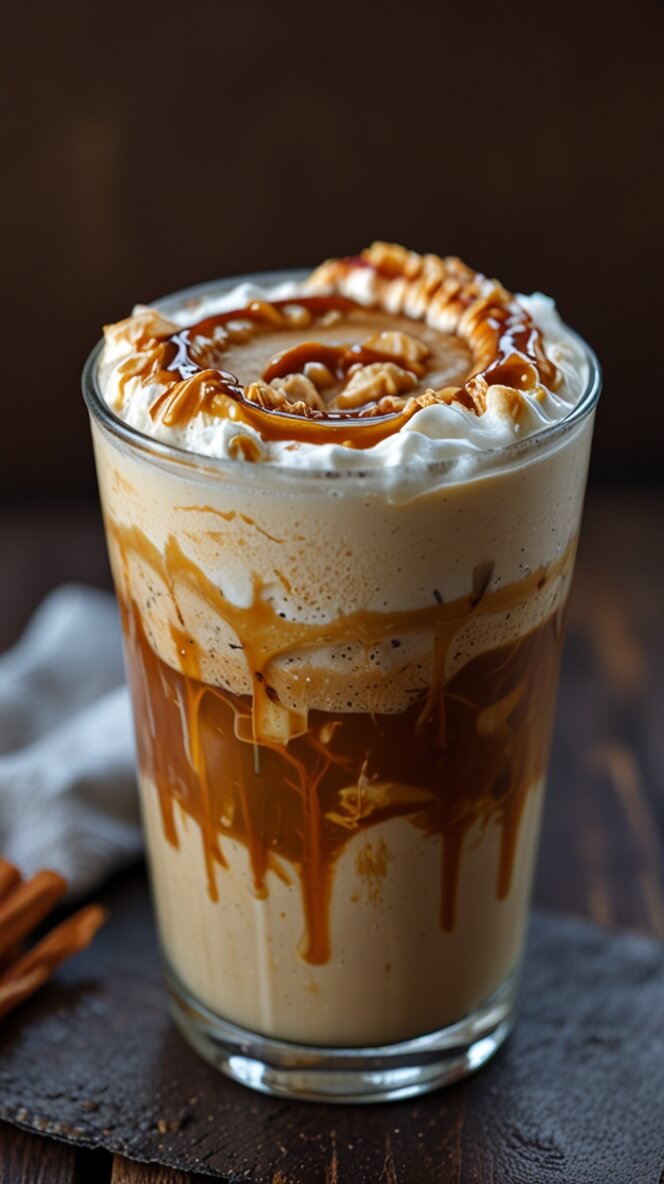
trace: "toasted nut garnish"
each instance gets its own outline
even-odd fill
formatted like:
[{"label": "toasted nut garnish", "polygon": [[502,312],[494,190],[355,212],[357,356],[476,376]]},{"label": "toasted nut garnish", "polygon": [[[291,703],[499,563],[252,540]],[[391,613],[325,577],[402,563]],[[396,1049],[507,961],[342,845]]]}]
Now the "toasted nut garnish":
[{"label": "toasted nut garnish", "polygon": [[229,336],[223,325],[215,325],[211,331],[209,336],[195,336],[190,339],[190,345],[203,350],[207,350],[213,347],[218,350],[223,350],[227,348],[229,341]]},{"label": "toasted nut garnish", "polygon": [[417,386],[417,378],[412,372],[404,369],[392,362],[381,363],[377,362],[363,367],[353,368],[349,379],[343,391],[337,396],[332,405],[342,409],[357,407],[370,402],[379,400],[385,396],[396,396]]},{"label": "toasted nut garnish", "polygon": [[178,326],[165,318],[157,311],[148,307],[138,307],[132,316],[114,324],[104,325],[104,334],[106,342],[108,348],[124,346],[128,343],[141,348],[161,337],[178,331]]},{"label": "toasted nut garnish", "polygon": [[361,344],[368,349],[402,360],[416,373],[420,374],[425,370],[421,364],[430,353],[429,349],[425,344],[409,334],[395,330],[385,330],[379,333],[371,335],[364,339]]},{"label": "toasted nut garnish", "polygon": [[286,396],[265,382],[259,380],[250,384],[245,390],[245,398],[268,410],[281,409],[286,402]]},{"label": "toasted nut garnish", "polygon": [[376,242],[362,254],[368,263],[382,273],[391,276],[402,275],[409,279],[416,277],[420,272],[423,258],[415,252],[409,250],[400,245],[383,242]]},{"label": "toasted nut garnish", "polygon": [[318,410],[324,410],[325,406],[313,382],[306,374],[294,373],[281,378],[274,378],[269,386],[279,394],[283,394],[289,404],[301,403]]},{"label": "toasted nut garnish", "polygon": [[478,375],[468,380],[463,389],[464,394],[470,402],[465,404],[479,416],[483,414],[486,409],[486,396],[488,387],[485,379],[482,376]]},{"label": "toasted nut garnish", "polygon": [[327,389],[335,385],[336,380],[326,365],[320,362],[312,361],[306,363],[304,367],[304,373],[307,378],[311,380],[318,390],[322,390]]},{"label": "toasted nut garnish", "polygon": [[320,319],[320,324],[326,327],[332,326],[338,323],[342,320],[342,314],[340,310],[336,309],[329,309]]},{"label": "toasted nut garnish", "polygon": [[311,323],[313,318],[311,312],[301,305],[293,304],[285,307],[282,312],[289,329],[300,329],[307,328]]},{"label": "toasted nut garnish", "polygon": [[254,335],[255,329],[255,324],[247,320],[238,319],[226,322],[225,327],[225,331],[230,342],[234,344],[242,344],[248,341]]},{"label": "toasted nut garnish", "polygon": [[510,387],[499,385],[491,385],[488,390],[485,400],[485,410],[489,410],[500,418],[509,419],[515,424],[519,424],[528,414],[528,405],[526,399],[521,392]]},{"label": "toasted nut garnish", "polygon": [[[302,375],[294,374],[282,379],[274,379],[272,385],[259,380],[249,385],[245,391],[245,398],[266,410],[278,410],[294,416],[308,416],[323,409],[324,405],[312,383]],[[299,398],[290,397],[297,393],[303,396]]]},{"label": "toasted nut garnish", "polygon": [[270,302],[261,300],[252,300],[248,307],[253,313],[257,314],[259,318],[259,322],[270,326],[275,329],[283,328],[286,324],[287,320],[283,311]]}]

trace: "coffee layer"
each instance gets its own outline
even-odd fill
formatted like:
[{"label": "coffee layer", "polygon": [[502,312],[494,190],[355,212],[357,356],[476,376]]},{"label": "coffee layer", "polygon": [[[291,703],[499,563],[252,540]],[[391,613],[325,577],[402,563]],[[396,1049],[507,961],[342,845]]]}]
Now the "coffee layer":
[{"label": "coffee layer", "polygon": [[[216,899],[219,891],[216,868],[224,868],[223,835],[242,841],[248,848],[257,893],[265,892],[267,870],[280,874],[283,862],[296,867],[301,880],[307,929],[301,955],[316,964],[330,956],[327,918],[335,861],[351,834],[393,817],[405,816],[428,834],[441,834],[446,874],[441,889],[440,923],[445,930],[454,929],[459,858],[465,835],[478,820],[499,822],[502,838],[496,894],[502,899],[509,890],[518,829],[527,790],[543,776],[548,748],[562,634],[561,608],[531,633],[505,645],[494,646],[462,666],[449,681],[444,678],[444,653],[434,660],[432,686],[399,714],[310,712],[300,715],[281,743],[270,711],[280,709],[278,694],[260,669],[254,669],[254,698],[244,698],[201,681],[196,653],[185,633],[181,636],[182,672],[160,661],[147,639],[140,614],[132,603],[124,605],[124,623],[141,767],[159,791],[166,839],[175,844],[174,800],[196,820],[202,834],[210,894]],[[437,607],[439,633],[449,645],[455,635],[444,625],[452,620],[457,630],[482,601]],[[487,600],[516,603],[553,576],[537,572],[523,586],[488,595]],[[351,624],[354,629],[378,631],[376,618]],[[405,613],[391,624],[402,636],[410,627]],[[256,650],[262,649],[259,622]]]}]

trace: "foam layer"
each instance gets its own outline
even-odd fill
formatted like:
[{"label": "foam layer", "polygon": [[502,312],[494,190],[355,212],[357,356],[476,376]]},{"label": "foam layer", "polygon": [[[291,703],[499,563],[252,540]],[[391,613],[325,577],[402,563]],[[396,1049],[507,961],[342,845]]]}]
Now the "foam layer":
[{"label": "foam layer", "polygon": [[[101,493],[107,516],[114,574],[123,601],[136,603],[153,648],[171,667],[186,669],[187,646],[196,646],[201,679],[241,694],[253,693],[256,662],[290,710],[399,711],[431,683],[436,646],[445,642],[445,678],[473,655],[528,633],[565,602],[571,569],[570,547],[578,529],[590,435],[588,424],[564,445],[493,476],[431,490],[403,504],[365,490],[361,481],[340,487],[320,479],[305,489],[263,487],[260,482],[216,481],[164,469],[118,448],[99,431],[95,432]],[[485,573],[484,603],[465,620],[448,620],[445,608],[473,595],[475,581]],[[266,653],[249,655],[246,645],[271,619]],[[210,587],[221,600],[211,605]],[[364,614],[359,626],[352,614]]]}]

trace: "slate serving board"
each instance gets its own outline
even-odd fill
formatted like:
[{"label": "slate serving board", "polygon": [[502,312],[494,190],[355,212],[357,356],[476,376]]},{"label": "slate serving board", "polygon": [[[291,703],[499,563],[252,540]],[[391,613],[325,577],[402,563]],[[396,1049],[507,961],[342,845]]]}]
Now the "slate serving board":
[{"label": "slate serving board", "polygon": [[591,924],[552,914],[536,913],[531,927],[519,1025],[494,1062],[467,1082],[416,1101],[358,1108],[283,1102],[255,1095],[209,1069],[185,1046],[168,1017],[144,872],[138,869],[117,880],[103,897],[113,916],[90,950],[62,969],[55,981],[0,1028],[0,1118],[75,1143],[249,1184],[409,1184],[433,1184],[450,1179],[446,1166],[463,1163],[462,1181],[491,1180],[495,1184],[632,1184],[643,1181],[664,1184],[664,947],[647,938],[611,935]]}]

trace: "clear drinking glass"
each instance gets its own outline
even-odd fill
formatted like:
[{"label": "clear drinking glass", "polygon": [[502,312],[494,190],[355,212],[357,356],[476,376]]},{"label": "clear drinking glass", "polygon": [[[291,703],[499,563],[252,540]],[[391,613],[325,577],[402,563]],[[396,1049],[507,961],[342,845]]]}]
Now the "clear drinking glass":
[{"label": "clear drinking glass", "polygon": [[[83,387],[91,418],[102,506],[121,615],[137,738],[140,789],[155,906],[173,1015],[185,1037],[206,1059],[240,1082],[267,1092],[310,1099],[373,1101],[422,1093],[477,1069],[501,1046],[512,1023],[553,718],[565,611],[578,533],[600,374],[590,350],[588,389],[568,418],[521,442],[480,454],[461,472],[453,462],[432,463],[426,471],[383,471],[313,472],[197,456],[144,436],[113,416],[97,389],[98,345],[85,366]],[[198,302],[239,282],[235,279],[175,294],[156,304],[166,313]],[[285,278],[283,273],[250,278],[269,284]]]}]

